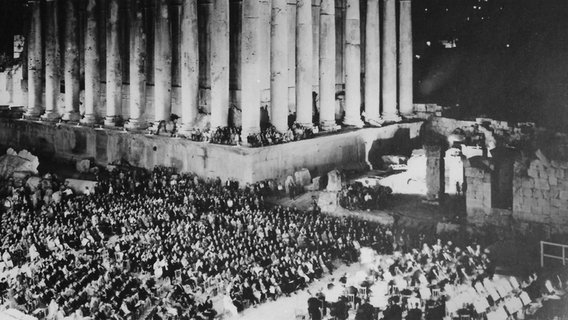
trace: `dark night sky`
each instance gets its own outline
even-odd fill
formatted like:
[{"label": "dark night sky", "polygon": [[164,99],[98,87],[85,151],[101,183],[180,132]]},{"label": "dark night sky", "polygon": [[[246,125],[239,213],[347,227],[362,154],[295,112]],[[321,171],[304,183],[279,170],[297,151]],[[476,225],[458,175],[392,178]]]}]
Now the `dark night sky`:
[{"label": "dark night sky", "polygon": [[[416,62],[416,102],[436,102],[446,105],[460,104],[463,116],[484,114],[504,120],[523,121],[532,121],[564,131],[568,130],[568,17],[568,0],[428,0],[414,2],[415,54],[422,56]],[[444,49],[434,46],[436,39],[449,39],[458,38],[457,47],[453,49]],[[425,41],[432,41],[432,46],[428,47]]]},{"label": "dark night sky", "polygon": [[[448,106],[459,104],[462,118],[482,114],[504,120],[521,121],[532,121],[564,131],[568,131],[568,0],[413,0],[413,11],[415,39],[415,54],[421,57],[415,61],[415,101],[437,103]],[[16,10],[8,8],[14,6],[18,7],[26,1],[10,0],[0,0],[0,44],[6,43],[7,29],[23,30],[23,16]],[[437,42],[442,39],[457,39],[457,48],[445,49]],[[4,51],[7,47],[2,45],[0,50]],[[425,43],[430,40],[430,47]]]}]

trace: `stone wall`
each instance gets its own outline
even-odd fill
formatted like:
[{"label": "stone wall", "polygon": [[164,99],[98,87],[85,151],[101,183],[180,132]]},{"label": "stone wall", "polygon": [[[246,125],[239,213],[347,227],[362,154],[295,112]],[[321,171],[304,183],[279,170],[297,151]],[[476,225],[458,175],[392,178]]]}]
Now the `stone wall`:
[{"label": "stone wall", "polygon": [[491,172],[485,168],[472,165],[470,161],[466,161],[465,170],[466,189],[465,193],[466,199],[466,205],[468,213],[468,219],[471,217],[477,220],[476,216],[483,214],[487,215],[491,214],[492,202]]},{"label": "stone wall", "polygon": [[[289,175],[302,168],[310,169],[312,176],[324,174],[335,168],[361,168],[368,165],[368,158],[373,146],[379,141],[387,141],[394,138],[402,144],[409,144],[411,140],[418,139],[421,123],[398,124],[377,128],[371,128],[322,136],[312,139],[261,148],[249,148],[219,145],[176,138],[127,133],[121,130],[96,129],[69,125],[53,125],[39,122],[0,120],[0,145],[25,148],[40,156],[73,161],[85,158],[93,158],[97,164],[105,164],[124,159],[133,165],[150,169],[157,165],[172,166],[181,171],[192,172],[204,176],[227,178],[233,178],[243,182],[250,182],[273,178],[284,180]],[[398,132],[404,132],[406,138],[402,138]]]},{"label": "stone wall", "polygon": [[544,224],[550,226],[553,231],[568,232],[568,161],[543,161],[539,159],[534,159],[527,164],[521,160],[517,160],[514,165],[515,171],[515,175],[513,181],[513,215],[516,219]]}]

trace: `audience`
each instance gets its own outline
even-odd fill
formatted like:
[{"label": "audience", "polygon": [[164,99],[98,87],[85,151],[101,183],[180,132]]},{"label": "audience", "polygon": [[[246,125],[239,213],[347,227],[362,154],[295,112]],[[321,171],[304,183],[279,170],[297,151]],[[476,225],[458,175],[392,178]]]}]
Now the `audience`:
[{"label": "audience", "polygon": [[357,261],[359,245],[372,246],[385,253],[392,251],[392,234],[387,227],[374,223],[352,219],[343,219],[281,207],[268,208],[264,205],[263,188],[257,183],[240,189],[236,183],[223,183],[219,180],[203,180],[193,175],[176,173],[170,168],[159,167],[152,172],[116,169],[110,172],[103,170],[97,173],[98,182],[93,195],[68,195],[55,202],[52,190],[67,190],[53,178],[34,192],[27,187],[13,188],[11,196],[13,204],[2,216],[1,234],[2,244],[2,270],[8,284],[6,295],[13,305],[29,313],[39,313],[90,316],[96,319],[138,319],[142,313],[155,312],[165,318],[168,314],[186,319],[208,319],[215,315],[209,300],[201,301],[199,297],[220,292],[227,292],[238,310],[304,288],[315,279],[332,270],[334,260],[339,259],[349,263]]},{"label": "audience", "polygon": [[360,182],[357,181],[342,188],[339,194],[339,205],[350,210],[372,210],[384,208],[385,205],[392,195],[392,188],[379,185],[373,186],[365,186]]},{"label": "audience", "polygon": [[[345,276],[330,284],[307,303],[311,319],[319,319],[328,314],[339,319],[347,319],[350,309],[356,312],[356,319],[375,319],[378,313],[382,319],[442,319],[446,314],[479,317],[482,292],[487,296],[487,307],[500,308],[510,299],[519,299],[520,290],[526,291],[532,300],[544,297],[553,302],[562,291],[564,281],[542,284],[534,274],[524,284],[504,289],[493,277],[494,267],[487,254],[475,241],[465,248],[439,240],[430,245],[423,235],[416,235],[368,221],[323,215],[317,210],[306,212],[291,208],[265,205],[264,198],[270,190],[270,183],[264,182],[240,187],[235,181],[205,180],[191,174],[179,174],[171,168],[157,167],[152,171],[119,168],[96,171],[97,184],[93,193],[76,195],[54,175],[46,175],[36,188],[29,185],[19,186],[11,180],[2,190],[10,204],[2,207],[1,226],[0,293],[5,304],[41,318],[88,317],[95,319],[136,319],[152,317],[162,319],[213,319],[216,315],[211,297],[221,294],[226,304],[236,312],[283,295],[291,295],[334,269],[334,261],[340,260],[348,264],[359,261],[362,270],[355,276]],[[356,184],[347,189],[351,197],[369,193],[375,202],[381,191]],[[226,141],[222,133],[214,138]]]}]

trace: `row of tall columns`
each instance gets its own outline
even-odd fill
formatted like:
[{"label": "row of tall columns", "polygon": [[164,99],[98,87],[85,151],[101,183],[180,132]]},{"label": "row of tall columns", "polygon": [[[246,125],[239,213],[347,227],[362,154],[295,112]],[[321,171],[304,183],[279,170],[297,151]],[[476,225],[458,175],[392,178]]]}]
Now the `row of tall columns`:
[{"label": "row of tall columns", "polygon": [[[362,127],[361,105],[365,106],[365,121],[371,124],[396,121],[412,113],[412,65],[413,59],[411,9],[411,0],[367,0],[365,31],[365,51],[361,52],[360,0],[346,0],[345,23],[345,116],[343,124]],[[42,18],[39,1],[31,1],[31,26],[28,49],[29,106],[26,116],[36,118],[42,114],[42,72],[45,72],[45,112],[41,119],[78,121],[79,91],[78,15],[77,2],[73,0],[46,0],[45,70],[42,70]],[[286,131],[288,122],[288,63],[289,57],[287,0],[242,0],[240,65],[241,101],[243,136],[260,131],[261,88],[263,64],[263,53],[270,49],[270,121],[280,131]],[[336,79],[336,59],[335,0],[322,0],[320,7],[318,43],[319,61],[313,59],[313,40],[312,2],[308,0],[296,0],[295,52],[295,77],[296,121],[303,125],[312,125],[313,101],[313,69],[318,69],[319,80],[320,124],[323,130],[335,129]],[[106,111],[105,126],[116,126],[124,107],[128,107],[130,116],[126,125],[130,130],[145,127],[143,119],[146,102],[146,37],[143,19],[144,0],[129,0],[130,81],[128,106],[122,106],[122,83],[121,50],[119,39],[119,0],[107,0],[106,20]],[[211,45],[209,64],[211,76],[211,127],[222,127],[228,125],[230,51],[229,0],[215,0],[212,5],[207,42]],[[181,45],[181,115],[182,129],[189,130],[195,124],[199,94],[199,45],[197,3],[193,0],[182,0],[181,5],[180,37]],[[172,97],[172,33],[167,0],[157,0],[154,35],[154,122],[168,120],[171,113]],[[100,22],[98,0],[86,0],[86,18],[84,59],[85,79],[85,115],[81,122],[85,124],[94,124],[100,99],[100,82],[98,45]],[[59,1],[65,2],[65,53],[64,66],[65,94],[65,112],[60,116],[56,108],[59,89],[59,56],[57,6]],[[262,47],[263,28],[262,19],[270,22],[270,48]],[[365,88],[361,90],[361,59],[365,65]],[[399,36],[397,41],[396,3],[400,3]],[[270,18],[260,16],[266,5],[270,6]]]}]

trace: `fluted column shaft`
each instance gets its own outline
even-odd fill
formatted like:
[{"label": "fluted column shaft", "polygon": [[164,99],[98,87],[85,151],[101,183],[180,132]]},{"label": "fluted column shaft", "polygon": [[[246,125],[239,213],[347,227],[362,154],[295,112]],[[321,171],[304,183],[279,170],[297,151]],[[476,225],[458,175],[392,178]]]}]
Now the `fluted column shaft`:
[{"label": "fluted column shaft", "polygon": [[199,55],[197,1],[191,0],[184,0],[182,4],[181,37],[181,85],[182,89],[181,96],[181,106],[182,110],[181,115],[182,127],[182,131],[189,131],[193,127],[198,110],[199,84]]},{"label": "fluted column shaft", "polygon": [[46,12],[47,26],[45,48],[45,113],[41,118],[45,121],[54,121],[58,120],[60,116],[57,109],[57,103],[60,90],[60,82],[59,71],[60,65],[59,61],[60,57],[60,53],[58,31],[58,1],[54,0],[46,1]]},{"label": "fluted column shaft", "polygon": [[382,77],[381,81],[382,87],[382,98],[381,98],[383,110],[381,116],[383,121],[388,122],[400,121],[397,109],[397,57],[396,24],[396,11],[395,0],[383,0],[383,31],[382,58]]},{"label": "fluted column shaft", "polygon": [[211,50],[211,128],[224,127],[228,125],[229,89],[229,63],[230,53],[229,46],[230,42],[229,35],[229,0],[216,0],[213,4],[211,32],[210,34]]},{"label": "fluted column shaft", "polygon": [[126,127],[132,130],[140,129],[146,126],[141,116],[146,105],[146,78],[145,74],[146,44],[146,35],[144,31],[143,14],[143,0],[131,0],[130,13],[130,56],[129,77],[130,81],[129,92],[129,111],[130,117]]},{"label": "fluted column shaft", "polygon": [[336,127],[335,116],[335,82],[336,52],[335,35],[336,31],[335,26],[335,0],[322,0],[320,10],[319,48],[319,92],[320,114],[320,125],[323,130],[332,130]]},{"label": "fluted column shaft", "polygon": [[242,56],[241,81],[242,87],[241,100],[242,104],[241,108],[242,112],[242,139],[245,144],[247,143],[247,136],[252,133],[256,133],[260,131],[260,77],[259,72],[260,68],[259,63],[258,49],[259,43],[259,11],[260,5],[259,0],[243,0],[242,39]]},{"label": "fluted column shaft", "polygon": [[120,116],[122,108],[122,78],[121,59],[119,37],[119,4],[120,0],[109,0],[108,7],[107,33],[106,44],[106,111],[105,126],[111,127],[115,126]]},{"label": "fluted column shaft", "polygon": [[31,21],[28,45],[28,108],[24,117],[31,119],[38,119],[42,111],[42,74],[43,70],[42,55],[42,37],[41,33],[42,29],[41,12],[41,4],[39,0],[34,1],[30,1],[31,11]]},{"label": "fluted column shaft", "polygon": [[365,120],[371,124],[379,124],[380,118],[380,103],[381,73],[381,62],[380,58],[381,54],[380,35],[379,0],[367,0],[365,46],[365,85],[364,92]]},{"label": "fluted column shaft", "polygon": [[344,125],[362,126],[360,107],[361,107],[361,86],[360,82],[361,72],[360,32],[360,15],[359,0],[347,0],[345,34],[346,39],[345,52],[345,114]]},{"label": "fluted column shaft", "polygon": [[171,57],[172,53],[171,44],[171,33],[169,23],[168,3],[167,0],[159,0],[156,17],[155,26],[154,49],[155,47],[154,64],[155,83],[154,92],[154,105],[155,109],[154,120],[157,122],[169,119],[171,112]]},{"label": "fluted column shaft", "polygon": [[312,118],[313,100],[312,96],[313,58],[312,8],[311,0],[297,0],[296,15],[296,106],[296,121],[300,124],[309,126],[312,125]]},{"label": "fluted column shaft", "polygon": [[399,37],[399,104],[400,114],[403,116],[411,116],[413,112],[413,46],[411,0],[401,0],[400,2]]},{"label": "fluted column shaft", "polygon": [[285,132],[288,128],[288,43],[287,39],[288,35],[287,0],[273,0],[271,11],[271,58],[270,62],[271,74],[271,86],[270,90],[271,102],[271,123],[279,132]]},{"label": "fluted column shaft", "polygon": [[76,122],[80,119],[79,108],[80,81],[79,58],[78,15],[77,7],[78,3],[74,0],[65,0],[66,21],[65,30],[65,63],[64,67],[65,95],[65,112],[62,118],[67,121]]},{"label": "fluted column shaft", "polygon": [[84,95],[85,115],[81,122],[88,125],[93,124],[96,122],[97,115],[95,111],[100,102],[100,78],[99,65],[98,42],[98,24],[97,20],[99,7],[97,4],[97,0],[87,0],[86,11],[85,48],[85,63],[84,68],[85,76],[85,90]]}]

